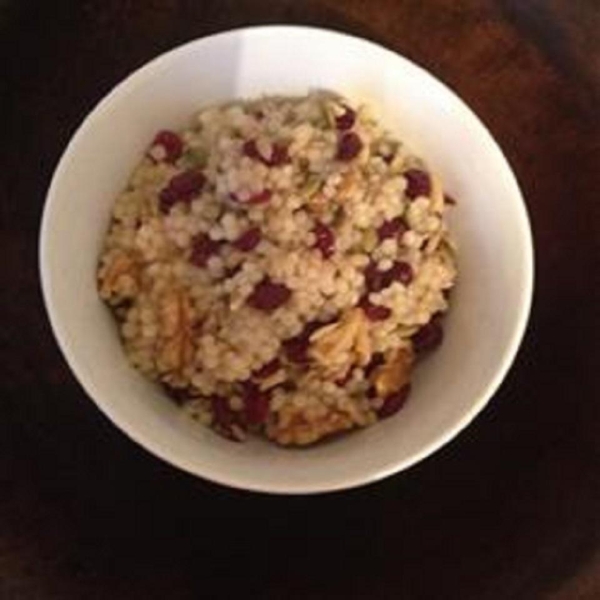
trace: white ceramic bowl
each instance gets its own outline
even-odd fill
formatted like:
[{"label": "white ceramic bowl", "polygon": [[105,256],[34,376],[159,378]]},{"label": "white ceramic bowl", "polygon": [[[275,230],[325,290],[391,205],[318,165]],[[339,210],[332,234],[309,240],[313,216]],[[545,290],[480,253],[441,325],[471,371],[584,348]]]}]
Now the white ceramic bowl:
[{"label": "white ceramic bowl", "polygon": [[[47,197],[41,232],[40,255],[43,291],[53,330],[71,368],[97,406],[121,429],[149,451],[180,468],[210,480],[245,489],[282,493],[304,493],[343,489],[374,481],[406,468],[438,449],[469,423],[494,393],[512,362],[525,329],[532,295],[532,240],[524,203],[515,179],[499,147],[472,111],[447,87],[408,60],[370,42],[330,31],[298,27],[276,26],[236,30],[194,41],[155,59],[124,80],[95,107],[72,138],[56,170]],[[113,201],[156,129],[182,127],[200,106],[229,99],[273,93],[302,94],[312,88],[327,88],[375,105],[385,123],[422,155],[441,176],[450,192],[460,200],[451,222],[459,247],[460,282],[453,296],[444,345],[416,369],[412,396],[402,413],[363,431],[358,431],[329,444],[301,450],[285,450],[258,439],[244,444],[230,443],[190,420],[126,362],[110,312],[97,297],[95,272]]]}]

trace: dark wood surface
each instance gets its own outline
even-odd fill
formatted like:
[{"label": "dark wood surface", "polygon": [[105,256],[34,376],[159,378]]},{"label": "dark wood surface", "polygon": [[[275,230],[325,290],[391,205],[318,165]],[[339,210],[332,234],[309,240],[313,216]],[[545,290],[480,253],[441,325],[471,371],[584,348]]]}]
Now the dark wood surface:
[{"label": "dark wood surface", "polygon": [[[0,153],[1,230],[0,341],[0,599],[173,599],[250,597],[271,599],[544,600],[596,600],[600,598],[600,416],[598,331],[600,232],[599,118],[600,96],[600,3],[596,0],[341,0],[302,1],[100,0],[81,2],[0,1],[0,103],[2,119]],[[183,474],[145,453],[111,425],[83,394],[57,350],[42,307],[36,261],[38,227],[45,191],[57,160],[75,127],[98,99],[129,72],[162,51],[193,38],[232,27],[270,22],[306,23],[339,29],[375,40],[417,61],[456,89],[489,126],[514,166],[526,199],[534,231],[537,264],[535,300],[528,333],[514,367],[486,411],[458,439],[418,467],[376,485],[344,493],[317,497],[278,498],[227,490]]]}]

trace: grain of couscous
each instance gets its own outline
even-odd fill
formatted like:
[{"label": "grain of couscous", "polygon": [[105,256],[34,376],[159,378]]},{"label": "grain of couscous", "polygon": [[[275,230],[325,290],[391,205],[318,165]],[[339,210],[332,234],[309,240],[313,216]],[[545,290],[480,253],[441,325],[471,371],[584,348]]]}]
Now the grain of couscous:
[{"label": "grain of couscous", "polygon": [[353,107],[348,100],[329,92],[315,92],[303,97],[269,97],[204,108],[184,132],[159,131],[115,204],[98,271],[99,293],[115,313],[126,354],[134,366],[165,389],[188,413],[226,437],[240,441],[251,431],[284,445],[306,445],[336,433],[372,424],[399,411],[410,392],[410,374],[416,358],[442,341],[441,317],[448,308],[448,293],[456,278],[454,254],[444,218],[448,203],[438,178],[398,140],[380,126],[365,107]]}]

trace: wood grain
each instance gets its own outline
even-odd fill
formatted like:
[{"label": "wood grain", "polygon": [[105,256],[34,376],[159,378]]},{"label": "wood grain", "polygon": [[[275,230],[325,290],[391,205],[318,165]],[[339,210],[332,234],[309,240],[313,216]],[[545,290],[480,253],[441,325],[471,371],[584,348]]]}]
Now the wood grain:
[{"label": "wood grain", "polygon": [[[264,599],[551,600],[595,600],[600,598],[600,397],[595,375],[598,368],[600,133],[600,5],[594,0],[348,0],[294,1],[92,0],[80,2],[34,2],[0,1],[1,106],[3,142],[0,146],[0,233],[2,238],[0,360],[0,599],[74,599],[231,598],[235,595]],[[177,43],[227,28],[268,22],[289,22],[326,26],[373,39],[415,60],[453,87],[482,117],[507,154],[521,183],[533,224],[537,260],[536,291],[530,327],[517,361],[489,408],[452,444],[411,471],[363,489],[320,497],[276,498],[226,490],[178,472],[145,453],[109,424],[86,398],[65,365],[52,338],[41,301],[36,261],[39,220],[50,175],[71,133],[96,101],[130,71]]]}]

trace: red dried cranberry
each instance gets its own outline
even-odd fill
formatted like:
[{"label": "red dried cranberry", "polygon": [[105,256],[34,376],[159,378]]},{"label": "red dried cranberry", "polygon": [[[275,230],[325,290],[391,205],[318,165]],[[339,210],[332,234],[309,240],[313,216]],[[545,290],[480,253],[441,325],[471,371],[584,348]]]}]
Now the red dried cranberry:
[{"label": "red dried cranberry", "polygon": [[337,154],[337,159],[343,161],[349,161],[357,157],[363,148],[363,144],[361,138],[354,132],[350,131],[341,135],[338,141]]},{"label": "red dried cranberry", "polygon": [[163,160],[169,163],[173,163],[182,155],[183,149],[183,141],[177,133],[169,130],[164,130],[157,133],[152,143],[150,157],[154,159],[155,158],[152,153],[152,149],[157,146],[161,147],[165,155]]},{"label": "red dried cranberry", "polygon": [[393,238],[401,235],[408,230],[408,226],[405,221],[402,217],[396,217],[396,218],[386,221],[377,229],[377,232],[379,240],[382,241],[389,238]]},{"label": "red dried cranberry", "polygon": [[189,169],[174,176],[170,181],[168,185],[178,196],[179,200],[182,201],[189,200],[195,195],[202,191],[206,181],[206,179],[203,173],[195,169]]},{"label": "red dried cranberry", "polygon": [[281,144],[273,144],[272,149],[271,156],[267,164],[272,167],[275,166],[279,166],[290,162],[287,147]]},{"label": "red dried cranberry", "polygon": [[385,274],[383,271],[379,270],[375,262],[370,262],[365,269],[364,274],[365,280],[365,284],[367,288],[370,292],[376,292],[380,291],[386,287]]},{"label": "red dried cranberry", "polygon": [[220,425],[229,426],[233,421],[235,416],[229,405],[228,400],[224,397],[215,394],[210,397],[212,409],[213,410],[215,422]]},{"label": "red dried cranberry", "polygon": [[280,359],[276,358],[266,363],[258,369],[254,371],[253,376],[258,379],[264,379],[276,373],[281,367]]},{"label": "red dried cranberry", "polygon": [[310,345],[310,336],[324,324],[316,321],[315,321],[306,324],[302,332],[297,336],[284,341],[283,346],[286,356],[291,363],[302,364],[309,362],[308,349]]},{"label": "red dried cranberry", "polygon": [[213,426],[216,431],[228,439],[238,442],[240,441],[233,431],[233,426],[235,425],[243,430],[244,426],[237,414],[230,408],[228,400],[221,396],[215,394],[210,397],[214,420]]},{"label": "red dried cranberry", "polygon": [[347,130],[351,129],[354,125],[356,120],[356,112],[349,107],[345,106],[345,112],[335,118],[336,128],[341,131]]},{"label": "red dried cranberry", "polygon": [[323,326],[330,324],[331,320],[327,322],[325,321],[314,321],[306,323],[302,332],[302,335],[308,338],[316,331]]},{"label": "red dried cranberry", "polygon": [[242,149],[245,156],[257,160],[263,159],[258,150],[255,140],[251,139],[246,141],[243,145]]},{"label": "red dried cranberry", "polygon": [[284,341],[283,346],[287,359],[291,362],[297,364],[303,364],[309,361],[308,353],[309,343],[309,339],[302,336],[298,336]]},{"label": "red dried cranberry", "polygon": [[391,285],[394,281],[398,281],[407,286],[413,279],[414,275],[413,270],[410,264],[402,261],[395,261],[392,266],[385,274],[386,284]]},{"label": "red dried cranberry", "polygon": [[413,199],[420,196],[428,196],[431,192],[431,180],[428,173],[419,169],[410,169],[403,173],[403,174],[407,182],[405,193],[408,198]]},{"label": "red dried cranberry", "polygon": [[272,145],[271,152],[271,156],[267,158],[261,154],[255,140],[252,139],[245,142],[243,146],[243,153],[248,157],[254,160],[258,160],[270,167],[279,166],[290,161],[286,145],[276,143]]},{"label": "red dried cranberry", "polygon": [[314,246],[320,251],[323,258],[326,259],[333,255],[335,247],[335,236],[332,230],[321,222],[317,222],[313,230],[316,238],[315,244]]},{"label": "red dried cranberry", "polygon": [[435,315],[430,321],[419,329],[411,338],[415,352],[420,353],[431,351],[438,347],[443,341],[443,328],[442,328],[440,316]]},{"label": "red dried cranberry", "polygon": [[362,301],[358,304],[363,311],[368,319],[372,321],[380,321],[385,320],[391,316],[391,310],[387,307],[380,305],[372,304],[366,297],[361,300]]},{"label": "red dried cranberry", "polygon": [[272,193],[270,189],[265,189],[253,195],[248,199],[247,204],[262,204],[267,202],[272,198]]},{"label": "red dried cranberry", "polygon": [[268,415],[270,398],[269,394],[260,390],[258,386],[251,382],[245,382],[243,386],[243,393],[242,398],[244,405],[244,412],[246,420],[249,424],[257,425],[265,422]]},{"label": "red dried cranberry", "polygon": [[405,384],[400,390],[389,395],[385,398],[382,407],[377,412],[379,418],[383,419],[391,416],[399,411],[405,404],[410,392],[411,388],[410,384]]},{"label": "red dried cranberry", "polygon": [[246,252],[253,250],[257,246],[261,239],[261,230],[257,227],[249,229],[245,232],[236,240],[233,243],[234,246],[241,251]]},{"label": "red dried cranberry", "polygon": [[201,192],[206,182],[206,179],[202,172],[194,169],[190,169],[174,176],[169,182],[166,187],[162,189],[159,195],[159,209],[165,214],[169,212],[173,205],[179,202],[187,202],[191,201],[193,197]]},{"label": "red dried cranberry", "polygon": [[257,284],[247,300],[248,304],[256,309],[268,312],[275,310],[287,302],[291,296],[291,290],[283,284],[273,282],[267,277]]},{"label": "red dried cranberry", "polygon": [[205,267],[210,257],[218,253],[220,246],[220,242],[213,240],[206,234],[200,234],[195,236],[192,242],[192,246],[190,258],[191,263],[198,267]]},{"label": "red dried cranberry", "polygon": [[178,201],[178,196],[174,189],[173,189],[167,185],[167,186],[160,191],[159,196],[159,209],[163,214],[167,214],[171,209]]}]

